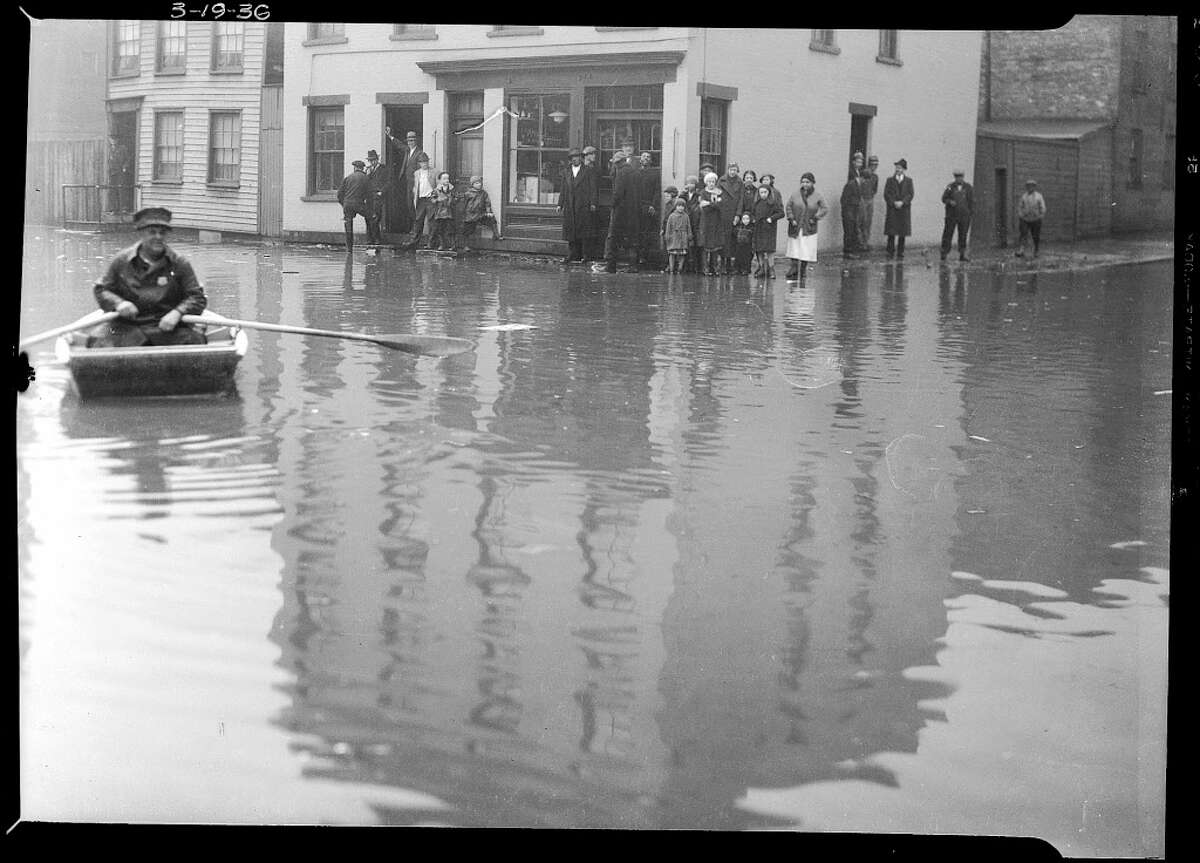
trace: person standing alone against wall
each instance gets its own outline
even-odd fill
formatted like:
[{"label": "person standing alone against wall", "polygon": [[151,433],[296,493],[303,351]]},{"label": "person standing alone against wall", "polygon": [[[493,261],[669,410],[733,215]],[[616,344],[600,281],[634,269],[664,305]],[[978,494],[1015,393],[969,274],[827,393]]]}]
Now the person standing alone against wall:
[{"label": "person standing alone against wall", "polygon": [[1037,181],[1031,179],[1025,182],[1026,190],[1018,202],[1019,236],[1019,246],[1016,256],[1023,258],[1027,239],[1031,238],[1033,247],[1033,257],[1037,258],[1039,253],[1040,239],[1040,231],[1046,212],[1046,206],[1043,196],[1037,188]]},{"label": "person standing alone against wall", "polygon": [[904,255],[905,238],[911,234],[911,205],[914,195],[914,187],[912,179],[906,175],[907,163],[903,157],[894,163],[895,173],[886,180],[883,196],[887,208],[884,227],[887,238],[886,254],[888,259],[902,260]]},{"label": "person standing alone against wall", "polygon": [[973,207],[973,187],[964,181],[965,171],[955,169],[953,182],[948,185],[942,194],[942,200],[945,205],[945,220],[941,246],[941,260],[946,260],[950,250],[955,231],[958,231],[958,244],[959,258],[962,262],[969,260],[967,253],[967,240],[972,219]]}]

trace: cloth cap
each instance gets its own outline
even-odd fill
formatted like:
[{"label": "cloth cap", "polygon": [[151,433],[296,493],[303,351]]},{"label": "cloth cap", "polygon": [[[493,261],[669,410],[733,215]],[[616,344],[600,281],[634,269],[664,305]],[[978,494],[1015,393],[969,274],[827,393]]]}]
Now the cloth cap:
[{"label": "cloth cap", "polygon": [[687,175],[685,179],[685,185],[689,182],[695,184],[699,184],[699,177],[696,175]]},{"label": "cloth cap", "polygon": [[815,185],[815,176],[810,172],[805,172],[801,178],[802,181],[806,179],[811,180]]},{"label": "cloth cap", "polygon": [[626,157],[622,150],[617,150],[611,158],[611,163],[616,163],[625,161]]},{"label": "cloth cap", "polygon": [[582,151],[578,148],[571,148],[568,152],[568,157],[577,156],[581,156],[583,155]]},{"label": "cloth cap", "polygon": [[965,176],[965,172],[961,169],[957,169],[952,172],[955,177],[961,177]]},{"label": "cloth cap", "polygon": [[430,160],[428,154],[422,152],[418,159],[418,163],[428,164]]},{"label": "cloth cap", "polygon": [[367,159],[378,159],[378,154],[376,150],[372,149],[367,151]]},{"label": "cloth cap", "polygon": [[677,195],[679,190],[675,185],[670,185],[664,188],[663,193],[666,194]]},{"label": "cloth cap", "polygon": [[171,211],[162,207],[147,207],[137,212],[134,217],[135,227],[139,229],[151,226],[160,226],[170,228],[172,215]]},{"label": "cloth cap", "polygon": [[1025,185],[1030,186],[1034,186],[1038,185],[1037,181],[1032,179],[1029,179],[1025,181]]},{"label": "cloth cap", "polygon": [[905,170],[907,169],[907,163],[905,159],[901,158],[894,163],[894,165],[898,166]]},{"label": "cloth cap", "polygon": [[477,182],[482,182],[482,177],[479,175],[471,175],[469,182],[473,184]]},{"label": "cloth cap", "polygon": [[351,164],[355,168],[361,168],[365,167],[365,162],[361,160],[353,160]]},{"label": "cloth cap", "polygon": [[584,155],[593,154],[598,152],[596,147],[592,145],[588,145],[583,148],[582,152]]}]

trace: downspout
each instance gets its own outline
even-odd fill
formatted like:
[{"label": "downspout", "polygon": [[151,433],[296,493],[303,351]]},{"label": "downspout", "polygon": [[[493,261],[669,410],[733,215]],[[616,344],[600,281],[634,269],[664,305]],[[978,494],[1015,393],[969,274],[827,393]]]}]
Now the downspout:
[{"label": "downspout", "polygon": [[992,84],[991,63],[992,55],[991,30],[985,30],[985,120],[990,122],[992,119]]}]

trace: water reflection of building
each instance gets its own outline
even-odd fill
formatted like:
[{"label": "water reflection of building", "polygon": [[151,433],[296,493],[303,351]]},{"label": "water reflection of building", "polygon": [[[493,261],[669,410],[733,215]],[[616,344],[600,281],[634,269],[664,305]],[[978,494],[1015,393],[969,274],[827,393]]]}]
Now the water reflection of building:
[{"label": "water reflection of building", "polygon": [[1170,400],[1153,392],[1170,389],[1171,282],[1162,268],[1140,267],[1086,272],[969,276],[963,319],[946,324],[942,350],[963,358],[964,434],[973,435],[963,456],[968,469],[957,483],[964,506],[954,551],[956,567],[988,578],[1036,582],[1069,591],[1082,602],[1092,600],[1091,589],[1105,577],[1125,577],[1129,558],[1113,554],[1108,545],[1134,539],[1152,544],[1144,553],[1165,565],[1168,542]]},{"label": "water reflection of building", "polygon": [[[948,563],[945,544],[955,507],[952,489],[927,474],[954,470],[947,438],[932,427],[959,413],[953,370],[932,362],[935,296],[904,297],[906,282],[898,269],[880,288],[864,282],[865,273],[810,287],[815,303],[800,314],[780,297],[770,298],[768,328],[781,365],[755,399],[737,387],[732,373],[703,384],[720,409],[707,411],[719,452],[701,444],[683,448],[676,511],[681,554],[663,626],[668,652],[660,680],[666,704],[660,718],[663,740],[671,749],[671,770],[663,789],[664,823],[673,826],[742,824],[732,804],[750,787],[778,787],[847,776],[894,783],[886,772],[862,763],[870,754],[887,751],[915,752],[920,728],[932,717],[919,703],[935,691],[905,679],[904,669],[931,663],[946,622],[942,602]],[[889,443],[905,434],[920,444],[900,458],[917,458],[923,468],[897,489],[889,467]],[[788,381],[816,381],[814,365],[832,349],[840,359],[839,375],[830,385],[794,390]],[[726,349],[713,365],[738,367]]]}]

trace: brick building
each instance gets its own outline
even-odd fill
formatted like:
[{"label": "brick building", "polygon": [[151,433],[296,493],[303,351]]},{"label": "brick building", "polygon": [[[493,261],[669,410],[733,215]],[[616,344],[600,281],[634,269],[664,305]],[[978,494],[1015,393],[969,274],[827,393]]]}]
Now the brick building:
[{"label": "brick building", "polygon": [[1060,29],[1046,31],[986,31],[982,45],[978,126],[974,180],[977,194],[975,236],[1004,246],[1017,234],[1016,203],[1028,178],[1037,179],[1049,207],[1042,237],[1053,240],[1171,227],[1174,222],[1177,20],[1163,16],[1077,16]]}]

